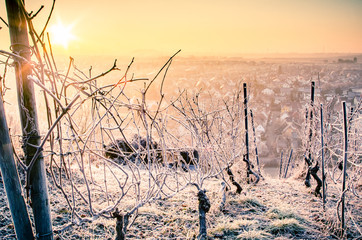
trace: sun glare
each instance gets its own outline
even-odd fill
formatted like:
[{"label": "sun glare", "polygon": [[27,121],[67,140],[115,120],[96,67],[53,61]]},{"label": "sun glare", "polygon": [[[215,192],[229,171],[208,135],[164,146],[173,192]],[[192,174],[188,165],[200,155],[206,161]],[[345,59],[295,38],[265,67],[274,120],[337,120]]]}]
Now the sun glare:
[{"label": "sun glare", "polygon": [[70,41],[75,40],[75,36],[73,35],[71,31],[72,31],[73,25],[64,26],[62,22],[58,21],[58,23],[50,28],[51,40],[52,44],[60,45],[67,49]]}]

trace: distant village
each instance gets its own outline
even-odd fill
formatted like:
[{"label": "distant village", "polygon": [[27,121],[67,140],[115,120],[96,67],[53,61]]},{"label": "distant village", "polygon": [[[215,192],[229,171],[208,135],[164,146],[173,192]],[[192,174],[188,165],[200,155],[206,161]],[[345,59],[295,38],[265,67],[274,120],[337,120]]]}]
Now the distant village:
[{"label": "distant village", "polygon": [[[281,155],[281,151],[288,152],[291,148],[295,151],[302,146],[303,123],[308,105],[311,98],[311,81],[315,81],[315,104],[342,101],[346,101],[348,107],[354,106],[361,101],[362,91],[362,58],[353,57],[351,58],[319,59],[263,59],[255,60],[233,59],[212,59],[208,60],[192,59],[185,59],[177,64],[177,69],[184,69],[180,72],[176,71],[168,76],[172,82],[169,86],[169,91],[174,91],[178,88],[195,89],[211,93],[210,96],[216,99],[228,97],[240,86],[240,82],[247,82],[250,93],[249,106],[253,110],[258,149],[261,157],[274,159]],[[335,108],[342,108],[337,103]]]},{"label": "distant village", "polygon": [[311,81],[314,81],[316,85],[315,94],[315,105],[331,103],[336,109],[341,109],[340,105],[335,105],[337,101],[345,101],[348,107],[356,106],[361,100],[362,92],[362,64],[357,62],[357,57],[352,60],[344,60],[338,59],[338,62],[316,64],[304,63],[286,63],[275,66],[276,71],[270,71],[257,78],[258,84],[266,86],[261,92],[253,90],[253,97],[255,112],[261,112],[257,116],[258,125],[257,130],[259,138],[259,144],[261,148],[261,155],[268,156],[279,156],[284,149],[284,153],[292,149],[297,150],[302,146],[303,122],[304,121],[308,105],[311,100]]}]

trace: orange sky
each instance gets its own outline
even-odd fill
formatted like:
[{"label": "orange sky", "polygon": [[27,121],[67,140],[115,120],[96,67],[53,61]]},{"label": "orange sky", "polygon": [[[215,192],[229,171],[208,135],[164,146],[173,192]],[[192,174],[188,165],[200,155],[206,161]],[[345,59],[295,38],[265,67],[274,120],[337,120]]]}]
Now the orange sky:
[{"label": "orange sky", "polygon": [[[62,46],[54,46],[57,52],[72,55],[136,55],[141,53],[170,55],[181,48],[184,55],[222,55],[231,56],[253,53],[305,53],[326,52],[362,53],[362,0],[356,0],[140,0],[124,1],[116,0],[92,1],[57,0],[52,23],[56,23],[59,19],[65,24],[74,24],[72,32],[78,38],[70,43],[68,49],[64,50]],[[40,5],[45,5],[45,9],[40,13],[36,23],[40,30],[50,8],[50,1],[40,0],[26,1],[29,10],[36,11]],[[8,31],[4,24],[0,21],[0,49],[9,50]],[[7,20],[5,8],[5,0],[0,2],[0,16]]]}]

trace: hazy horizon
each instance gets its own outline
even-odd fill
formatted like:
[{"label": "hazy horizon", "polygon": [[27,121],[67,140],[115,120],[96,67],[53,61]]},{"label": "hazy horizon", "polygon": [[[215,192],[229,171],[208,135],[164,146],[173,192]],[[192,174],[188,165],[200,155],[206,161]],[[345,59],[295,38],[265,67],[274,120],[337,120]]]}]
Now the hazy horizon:
[{"label": "hazy horizon", "polygon": [[[53,49],[56,54],[76,56],[117,56],[160,55],[169,56],[182,48],[182,56],[227,56],[305,54],[324,54],[328,53],[349,54],[357,54],[362,52],[362,1],[354,0],[320,0],[316,1],[276,0],[272,2],[264,0],[248,1],[240,0],[212,1],[200,0],[196,2],[190,0],[182,1],[178,0],[165,2],[160,0],[150,1],[143,0],[132,2],[107,1],[107,4],[97,1],[93,1],[86,3],[63,0],[56,2],[53,15],[48,27],[49,32],[53,26],[60,24],[72,34],[72,38],[66,42],[59,41],[51,33],[51,39],[53,43]],[[50,11],[51,3],[44,0],[26,1],[27,10],[35,12],[44,4],[43,9],[34,20],[34,24],[37,30],[41,31]],[[4,23],[0,21],[0,49],[8,50],[10,44],[8,30]],[[0,16],[7,21],[5,2],[1,2]]]}]

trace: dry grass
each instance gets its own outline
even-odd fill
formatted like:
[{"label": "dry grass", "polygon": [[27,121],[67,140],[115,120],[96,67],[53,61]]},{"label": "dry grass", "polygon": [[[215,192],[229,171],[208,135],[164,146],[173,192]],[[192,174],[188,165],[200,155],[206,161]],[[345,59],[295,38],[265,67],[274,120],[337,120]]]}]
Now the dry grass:
[{"label": "dry grass", "polygon": [[268,231],[273,234],[290,234],[294,235],[304,233],[305,229],[306,228],[302,225],[301,225],[299,221],[293,218],[287,218],[285,219],[278,219],[273,221],[268,228]]},{"label": "dry grass", "polygon": [[305,222],[305,220],[295,213],[289,209],[282,209],[276,208],[272,208],[268,210],[266,214],[269,218],[273,219],[277,219],[281,220],[286,219],[295,219],[302,222]]},{"label": "dry grass", "polygon": [[263,230],[257,230],[254,229],[250,230],[244,231],[236,237],[236,239],[251,240],[262,240],[271,239],[273,235]]},{"label": "dry grass", "polygon": [[246,197],[241,197],[238,201],[241,205],[246,207],[249,208],[263,208],[266,206],[259,202],[261,201],[255,198],[256,197],[248,196],[244,196]]},{"label": "dry grass", "polygon": [[234,219],[228,216],[224,216],[226,217],[220,217],[218,222],[216,226],[212,228],[209,232],[213,235],[218,234],[232,234],[237,232],[241,230],[242,229],[248,229],[252,227],[254,227],[258,225],[258,221],[256,220],[250,220],[242,218],[236,219]]}]

